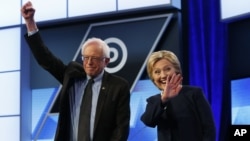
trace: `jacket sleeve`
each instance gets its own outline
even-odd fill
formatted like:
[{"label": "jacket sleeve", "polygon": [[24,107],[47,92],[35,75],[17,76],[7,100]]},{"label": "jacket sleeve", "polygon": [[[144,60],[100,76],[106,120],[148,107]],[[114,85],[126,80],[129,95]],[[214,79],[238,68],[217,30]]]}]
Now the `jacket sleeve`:
[{"label": "jacket sleeve", "polygon": [[148,98],[147,101],[146,109],[145,110],[141,117],[141,121],[146,125],[150,127],[154,127],[159,123],[157,123],[161,117],[166,108],[167,105],[162,105],[160,94],[153,96]]},{"label": "jacket sleeve", "polygon": [[39,32],[38,32],[34,34],[30,36],[29,37],[26,33],[25,36],[26,42],[28,43],[28,47],[29,46],[32,53],[39,65],[49,72],[62,84],[63,82],[63,78],[66,67],[60,59],[54,56],[46,46],[43,41],[41,37]]},{"label": "jacket sleeve", "polygon": [[113,133],[112,134],[110,141],[127,141],[129,133],[130,123],[130,95],[129,86],[127,82],[126,81],[121,87],[118,100],[119,101],[117,105],[117,113],[119,113],[120,114],[116,114],[116,125]]}]

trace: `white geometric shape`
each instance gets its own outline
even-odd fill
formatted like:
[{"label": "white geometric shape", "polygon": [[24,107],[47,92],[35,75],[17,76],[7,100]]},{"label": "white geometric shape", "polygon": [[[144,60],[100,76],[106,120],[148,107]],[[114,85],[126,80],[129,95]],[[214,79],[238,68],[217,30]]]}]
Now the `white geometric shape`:
[{"label": "white geometric shape", "polygon": [[16,72],[0,73],[0,88],[2,92],[0,94],[0,116],[19,115],[20,115],[20,72],[18,71]]},{"label": "white geometric shape", "polygon": [[18,28],[11,28],[0,30],[0,44],[1,42],[0,51],[0,72],[6,71],[19,70],[20,70],[20,27],[16,27]]}]

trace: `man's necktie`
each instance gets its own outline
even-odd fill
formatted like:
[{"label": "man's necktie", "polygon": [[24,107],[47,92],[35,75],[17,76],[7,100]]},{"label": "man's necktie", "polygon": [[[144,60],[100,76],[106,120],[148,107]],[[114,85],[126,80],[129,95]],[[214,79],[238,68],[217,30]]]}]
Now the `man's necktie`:
[{"label": "man's necktie", "polygon": [[87,85],[86,85],[82,101],[80,109],[79,121],[78,128],[78,141],[90,141],[90,118],[91,112],[92,94],[92,85],[94,82],[94,80],[93,79],[89,79]]}]

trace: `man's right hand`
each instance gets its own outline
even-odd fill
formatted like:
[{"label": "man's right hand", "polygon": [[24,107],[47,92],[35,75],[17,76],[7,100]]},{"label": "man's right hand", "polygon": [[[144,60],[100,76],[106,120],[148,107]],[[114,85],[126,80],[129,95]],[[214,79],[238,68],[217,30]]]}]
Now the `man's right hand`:
[{"label": "man's right hand", "polygon": [[29,1],[23,5],[21,9],[21,13],[24,19],[27,20],[32,20],[34,17],[35,9],[33,7],[31,2]]},{"label": "man's right hand", "polygon": [[26,23],[27,30],[29,31],[33,31],[37,30],[37,27],[34,19],[35,9],[33,7],[31,2],[29,0],[28,2],[24,4],[21,8],[21,12],[22,16],[24,19]]}]

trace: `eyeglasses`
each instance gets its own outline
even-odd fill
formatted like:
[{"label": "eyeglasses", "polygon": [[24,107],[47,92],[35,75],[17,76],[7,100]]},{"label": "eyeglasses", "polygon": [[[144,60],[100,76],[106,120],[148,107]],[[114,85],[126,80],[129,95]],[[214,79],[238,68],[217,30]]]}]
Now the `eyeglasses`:
[{"label": "eyeglasses", "polygon": [[82,61],[90,61],[90,60],[94,62],[99,62],[103,60],[104,59],[106,58],[104,57],[100,57],[86,56],[82,56]]}]

